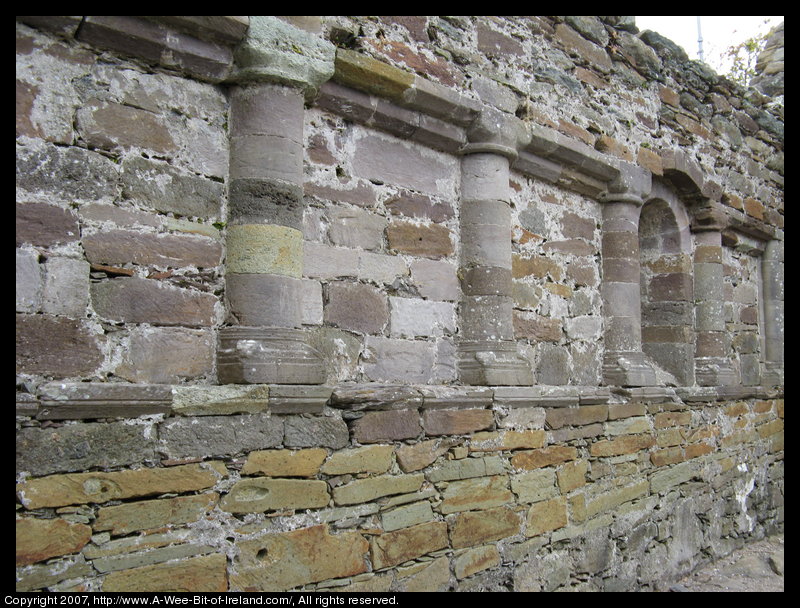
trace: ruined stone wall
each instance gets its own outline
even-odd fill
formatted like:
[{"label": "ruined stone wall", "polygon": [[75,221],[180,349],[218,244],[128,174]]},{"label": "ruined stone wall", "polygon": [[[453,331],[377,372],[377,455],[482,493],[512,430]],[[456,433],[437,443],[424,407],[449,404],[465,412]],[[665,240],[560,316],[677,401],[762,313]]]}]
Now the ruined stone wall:
[{"label": "ruined stone wall", "polygon": [[726,81],[655,33],[638,31],[628,17],[18,17],[16,75],[17,401],[17,590],[159,590],[632,590],[658,587],[708,559],[783,527],[783,103]]}]

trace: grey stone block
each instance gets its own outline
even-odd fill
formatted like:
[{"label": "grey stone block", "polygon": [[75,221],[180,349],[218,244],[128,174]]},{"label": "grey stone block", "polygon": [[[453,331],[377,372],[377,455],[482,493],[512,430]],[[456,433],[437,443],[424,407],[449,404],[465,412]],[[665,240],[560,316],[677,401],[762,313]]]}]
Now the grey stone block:
[{"label": "grey stone block", "polygon": [[460,324],[463,337],[470,340],[510,340],[514,338],[512,318],[512,310],[513,302],[509,296],[465,296],[462,300],[460,308]]},{"label": "grey stone block", "polygon": [[326,291],[326,303],[324,309],[324,317],[325,323],[333,326],[366,334],[373,334],[380,333],[386,325],[389,319],[389,311],[387,299],[379,290],[371,286],[359,283],[343,282],[335,282],[328,285]]},{"label": "grey stone block", "polygon": [[114,369],[117,375],[132,382],[161,383],[179,383],[186,380],[211,377],[213,373],[215,342],[214,335],[209,331],[200,331],[181,328],[137,328],[132,331],[128,348],[124,351],[121,363]]},{"label": "grey stone block", "polygon": [[34,476],[83,471],[94,468],[108,468],[153,462],[157,457],[155,449],[155,435],[151,424],[133,425],[122,422],[108,423],[81,423],[59,427],[43,429],[30,427],[18,431],[16,442],[16,472],[27,472]]},{"label": "grey stone block", "polygon": [[229,273],[226,278],[226,298],[231,316],[241,325],[256,326],[298,328],[302,323],[302,313],[301,280],[292,277],[270,274],[249,274]]},{"label": "grey stone block", "polygon": [[46,420],[104,418],[133,418],[144,415],[165,414],[170,413],[172,398],[171,387],[152,384],[102,383],[98,382],[76,383],[53,382],[40,387],[41,408],[38,417]]},{"label": "grey stone block", "polygon": [[456,332],[455,305],[447,302],[437,302],[413,298],[390,297],[390,336],[406,338],[441,336]]},{"label": "grey stone block", "polygon": [[380,250],[383,245],[384,231],[388,223],[386,218],[366,210],[361,209],[331,208],[326,213],[330,223],[328,235],[332,244],[345,247],[372,250]]},{"label": "grey stone block", "polygon": [[42,303],[43,283],[43,274],[38,259],[40,254],[32,250],[16,250],[16,312],[34,313],[40,311]]},{"label": "grey stone block", "polygon": [[230,222],[235,224],[266,223],[290,227],[302,230],[304,207],[302,185],[279,179],[232,179],[229,188],[229,214]]},{"label": "grey stone block", "polygon": [[270,135],[249,135],[231,138],[230,145],[230,179],[276,179],[300,185],[302,183],[303,159],[303,150],[302,145],[283,137]]},{"label": "grey stone block", "polygon": [[433,343],[427,342],[368,336],[365,341],[365,351],[362,357],[364,373],[368,380],[378,382],[389,382],[425,384],[429,382],[434,371],[435,352]]},{"label": "grey stone block", "polygon": [[230,99],[230,137],[236,138],[254,135],[266,135],[287,139],[297,145],[302,145],[304,110],[302,93],[291,87],[267,84],[254,84],[249,86],[241,86],[233,88]]},{"label": "grey stone block", "polygon": [[95,372],[103,362],[104,356],[102,348],[105,341],[104,337],[98,336],[81,321],[47,315],[16,314],[16,373],[46,374],[55,377],[65,377],[87,375]]},{"label": "grey stone block", "polygon": [[339,449],[349,445],[349,431],[345,422],[338,416],[286,416],[285,421],[284,445],[291,448],[312,447],[327,447],[333,449]]},{"label": "grey stone block", "polygon": [[433,260],[419,259],[412,262],[410,266],[411,280],[416,287],[421,296],[433,300],[456,301],[460,296],[459,282],[456,274],[456,266],[448,262]]},{"label": "grey stone block", "polygon": [[246,414],[233,416],[205,416],[199,417],[170,419],[158,424],[158,451],[168,458],[174,459],[189,458],[210,458],[242,454],[255,450],[279,447],[283,441],[284,426],[282,418],[265,414]]},{"label": "grey stone block", "polygon": [[18,203],[16,207],[15,224],[17,245],[28,244],[36,246],[47,247],[74,242],[80,238],[80,227],[74,213],[70,210],[44,203]]}]

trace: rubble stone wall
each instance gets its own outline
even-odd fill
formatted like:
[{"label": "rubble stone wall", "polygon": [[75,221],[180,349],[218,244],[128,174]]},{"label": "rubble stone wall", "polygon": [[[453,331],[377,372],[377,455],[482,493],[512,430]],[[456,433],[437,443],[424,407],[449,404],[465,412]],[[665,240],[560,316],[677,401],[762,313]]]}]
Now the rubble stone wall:
[{"label": "rubble stone wall", "polygon": [[639,32],[629,17],[16,17],[16,579],[18,590],[181,591],[639,590],[659,588],[705,561],[783,527],[783,102],[720,77],[654,32]]}]

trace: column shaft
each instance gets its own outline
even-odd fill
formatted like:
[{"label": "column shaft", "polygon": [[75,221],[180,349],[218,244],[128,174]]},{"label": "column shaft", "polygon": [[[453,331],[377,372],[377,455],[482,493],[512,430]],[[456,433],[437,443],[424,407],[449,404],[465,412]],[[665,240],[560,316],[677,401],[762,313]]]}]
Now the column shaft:
[{"label": "column shaft", "polygon": [[764,341],[764,356],[765,366],[763,378],[763,383],[771,385],[784,385],[784,246],[783,241],[773,240],[768,242],[762,260],[763,299],[765,328],[761,329]]},{"label": "column shaft", "polygon": [[230,118],[230,176],[226,274],[226,301],[232,326],[221,330],[218,360],[218,375],[221,383],[256,383],[311,384],[324,382],[324,368],[318,354],[306,344],[301,331],[301,296],[300,285],[303,267],[303,193],[302,180],[304,96],[302,90],[275,84],[256,84],[232,88]]},{"label": "column shaft", "polygon": [[656,381],[655,372],[645,358],[642,349],[639,240],[638,230],[639,216],[642,201],[638,197],[621,196],[617,199],[607,198],[603,204],[602,260],[603,277],[602,292],[605,322],[605,351],[603,369],[604,380],[608,384],[622,386],[653,386]]},{"label": "column shaft", "polygon": [[530,385],[533,380],[529,362],[518,354],[513,332],[511,256],[511,212],[509,204],[509,158],[498,153],[481,151],[465,155],[462,160],[461,239],[461,259],[459,273],[462,279],[462,299],[460,305],[461,334],[458,364],[460,380],[466,384],[481,385]]}]

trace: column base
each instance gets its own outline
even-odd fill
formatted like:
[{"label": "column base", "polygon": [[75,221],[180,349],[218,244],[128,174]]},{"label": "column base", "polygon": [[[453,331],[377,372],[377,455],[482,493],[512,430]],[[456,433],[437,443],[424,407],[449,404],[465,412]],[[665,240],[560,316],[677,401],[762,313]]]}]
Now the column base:
[{"label": "column base", "polygon": [[730,386],[740,384],[740,380],[738,375],[729,360],[721,357],[700,357],[695,359],[695,372],[696,382],[698,386]]},{"label": "column base", "polygon": [[304,334],[300,330],[280,328],[231,327],[221,329],[219,333],[219,344],[217,354],[218,381],[222,384],[322,384],[326,381],[326,370],[321,354],[306,343]]},{"label": "column base", "polygon": [[469,385],[494,386],[529,386],[533,384],[533,375],[529,361],[520,355],[514,342],[479,341],[477,342],[463,342],[458,345],[458,355],[457,364],[459,380],[463,383]]},{"label": "column base", "polygon": [[613,352],[605,354],[603,365],[603,377],[605,384],[613,386],[653,386],[657,384],[655,371],[645,358],[643,352],[634,351],[630,352]]}]

